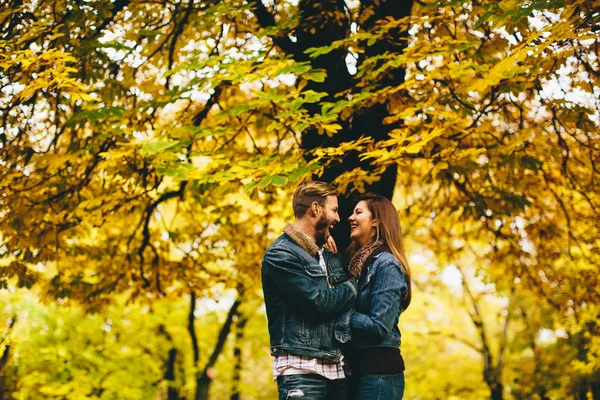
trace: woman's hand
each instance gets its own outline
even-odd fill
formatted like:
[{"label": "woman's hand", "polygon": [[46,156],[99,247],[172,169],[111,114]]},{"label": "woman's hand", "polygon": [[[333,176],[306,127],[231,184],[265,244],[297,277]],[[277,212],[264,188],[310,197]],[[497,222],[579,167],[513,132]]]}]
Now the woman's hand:
[{"label": "woman's hand", "polygon": [[333,253],[333,254],[337,254],[338,252],[337,246],[332,236],[330,235],[326,243],[323,247],[326,249],[327,249]]}]

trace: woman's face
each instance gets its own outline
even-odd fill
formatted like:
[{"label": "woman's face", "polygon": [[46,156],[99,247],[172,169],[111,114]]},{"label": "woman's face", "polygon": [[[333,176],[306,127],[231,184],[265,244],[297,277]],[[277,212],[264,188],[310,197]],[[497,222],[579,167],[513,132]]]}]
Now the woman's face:
[{"label": "woman's face", "polygon": [[354,241],[361,247],[368,243],[375,234],[375,222],[370,211],[369,210],[366,201],[361,201],[355,206],[353,214],[349,218],[350,226],[351,230],[350,234],[350,238]]}]

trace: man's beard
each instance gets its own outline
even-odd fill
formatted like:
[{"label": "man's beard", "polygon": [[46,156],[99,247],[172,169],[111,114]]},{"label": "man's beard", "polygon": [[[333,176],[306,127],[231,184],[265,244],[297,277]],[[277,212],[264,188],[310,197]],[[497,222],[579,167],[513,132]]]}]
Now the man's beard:
[{"label": "man's beard", "polygon": [[326,244],[329,237],[330,236],[329,227],[331,225],[332,221],[326,218],[325,214],[322,214],[316,224],[315,229],[315,238],[317,246],[321,247]]}]

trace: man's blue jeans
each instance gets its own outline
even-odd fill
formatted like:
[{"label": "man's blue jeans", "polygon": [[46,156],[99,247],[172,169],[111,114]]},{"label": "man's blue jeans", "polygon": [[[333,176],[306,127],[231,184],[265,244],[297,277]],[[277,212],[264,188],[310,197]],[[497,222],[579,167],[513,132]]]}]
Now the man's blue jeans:
[{"label": "man's blue jeans", "polygon": [[404,373],[398,373],[400,374],[380,375],[365,375],[359,378],[357,383],[355,381],[356,386],[353,385],[355,392],[352,397],[356,400],[402,400],[405,386]]},{"label": "man's blue jeans", "polygon": [[316,400],[348,400],[348,389],[346,379],[330,380],[316,374],[298,374],[296,375],[286,375],[277,377],[279,396],[279,400],[295,399]]}]

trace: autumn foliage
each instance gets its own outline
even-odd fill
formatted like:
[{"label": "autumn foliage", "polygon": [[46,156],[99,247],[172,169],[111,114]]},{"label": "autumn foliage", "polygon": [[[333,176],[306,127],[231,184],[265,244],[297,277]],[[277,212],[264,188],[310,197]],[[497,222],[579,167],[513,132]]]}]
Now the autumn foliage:
[{"label": "autumn foliage", "polygon": [[[363,1],[123,0],[9,0],[0,5],[0,234],[0,399],[145,399],[274,398],[260,285],[260,260],[265,249],[291,218],[290,194],[300,181],[317,177],[339,186],[342,220],[348,217],[353,194],[370,190],[391,197],[399,210],[414,281],[414,304],[401,319],[408,399],[600,399],[600,282],[600,190],[598,164],[600,160],[600,3],[596,1]],[[341,223],[334,233],[342,247],[348,243],[347,228]]]}]

